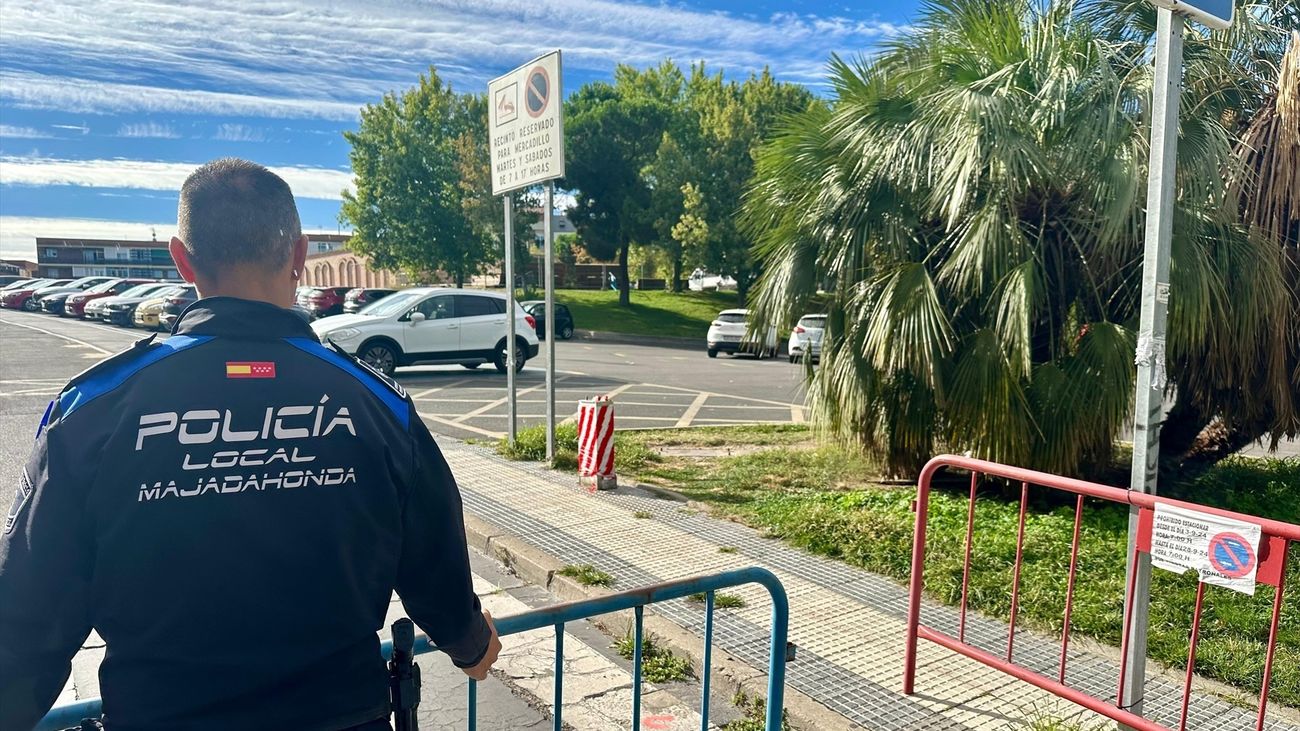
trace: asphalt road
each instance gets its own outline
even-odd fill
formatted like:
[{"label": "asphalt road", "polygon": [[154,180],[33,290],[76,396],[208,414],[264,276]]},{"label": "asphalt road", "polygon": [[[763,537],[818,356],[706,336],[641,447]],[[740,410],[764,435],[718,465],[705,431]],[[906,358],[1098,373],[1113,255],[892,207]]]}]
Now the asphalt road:
[{"label": "asphalt road", "polygon": [[[720,356],[710,360],[702,350],[572,341],[557,342],[556,421],[573,418],[579,399],[604,394],[614,395],[617,428],[638,428],[804,421],[800,368],[782,359]],[[149,334],[142,331],[18,311],[0,310],[0,481],[0,486],[16,479],[45,406],[72,376]],[[488,365],[471,371],[459,366],[418,367],[398,370],[398,380],[409,390],[431,431],[459,438],[496,438],[505,434],[507,423],[506,377]],[[545,423],[544,346],[542,356],[529,362],[517,379],[519,427]]]},{"label": "asphalt road", "polygon": [[[614,395],[617,428],[645,428],[805,421],[800,367],[781,359],[757,360],[748,356],[708,358],[702,350],[575,341],[557,341],[557,422],[573,417],[579,399],[604,394]],[[145,332],[4,309],[0,315],[0,485],[12,484],[27,454],[35,429],[48,402],[72,376],[144,336]],[[458,366],[399,368],[398,379],[411,393],[422,416],[433,432],[459,438],[499,438],[506,430],[506,377],[487,365],[471,371]],[[517,380],[520,428],[545,422],[544,351],[542,357],[529,361]],[[1300,441],[1280,444],[1278,456],[1300,456]],[[1261,456],[1267,451],[1258,444],[1243,452]]]}]

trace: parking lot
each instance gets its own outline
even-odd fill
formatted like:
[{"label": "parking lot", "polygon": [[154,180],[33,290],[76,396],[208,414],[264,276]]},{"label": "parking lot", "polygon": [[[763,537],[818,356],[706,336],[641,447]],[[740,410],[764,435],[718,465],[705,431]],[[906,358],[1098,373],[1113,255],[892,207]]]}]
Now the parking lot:
[{"label": "parking lot", "polygon": [[[805,418],[799,368],[781,360],[756,360],[748,357],[707,359],[702,342],[699,350],[576,341],[557,342],[556,421],[573,418],[580,399],[604,394],[615,397],[617,428],[640,428],[802,422]],[[0,437],[30,435],[30,424],[20,428],[10,420],[22,413],[39,415],[69,377],[148,334],[142,331],[16,311],[0,311],[0,404]],[[457,366],[399,368],[397,378],[411,394],[432,431],[460,438],[496,438],[504,435],[507,427],[506,377],[487,364],[473,371]],[[545,423],[544,351],[542,357],[529,361],[517,378],[519,428]]]}]

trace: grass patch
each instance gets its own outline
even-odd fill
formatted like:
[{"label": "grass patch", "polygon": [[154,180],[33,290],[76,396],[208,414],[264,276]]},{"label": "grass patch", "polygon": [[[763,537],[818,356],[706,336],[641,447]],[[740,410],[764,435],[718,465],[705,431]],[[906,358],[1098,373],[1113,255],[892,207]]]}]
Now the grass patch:
[{"label": "grass patch", "polygon": [[[714,604],[715,608],[729,609],[736,608],[743,608],[746,604],[745,600],[738,595],[726,593],[715,593],[714,598]],[[689,596],[690,601],[702,604],[706,603],[706,595],[703,591]]]},{"label": "grass patch", "polygon": [[653,514],[648,511],[636,511],[633,515],[634,518],[639,519],[653,519]]},{"label": "grass patch", "polygon": [[[650,682],[664,682],[681,681],[694,677],[694,672],[688,659],[676,657],[672,651],[660,645],[651,633],[645,632],[642,638],[642,674],[644,679]],[[623,637],[614,646],[617,652],[626,659],[633,660],[636,645],[633,630],[630,626]]]},{"label": "grass patch", "polygon": [[584,586],[595,586],[608,587],[612,585],[614,580],[612,575],[596,568],[589,564],[582,564],[578,565],[570,564],[561,568],[557,573],[562,576],[572,578]]},{"label": "grass patch", "polygon": [[[733,696],[732,703],[743,714],[741,718],[733,720],[721,727],[723,731],[765,731],[766,702],[764,698],[749,695],[743,691],[739,691]],[[783,709],[782,714],[781,731],[790,731],[791,727],[788,718],[788,713]]]},{"label": "grass patch", "polygon": [[738,549],[736,547],[728,546],[722,546],[718,548],[718,553],[729,554],[733,554],[737,553]]},{"label": "grass patch", "polygon": [[806,424],[756,424],[718,427],[695,427],[684,429],[653,429],[638,431],[626,431],[619,434],[627,444],[650,448],[669,447],[732,447],[740,445],[754,445],[769,447],[794,445],[807,446],[812,443],[812,432]]},{"label": "grass patch", "polygon": [[638,479],[650,482],[665,482],[691,499],[731,508],[739,509],[759,498],[775,494],[829,491],[874,487],[874,469],[864,457],[837,448],[823,447],[811,449],[781,448],[707,461],[663,458],[643,463]]},{"label": "grass patch", "polygon": [[[523,461],[545,461],[546,437],[544,424],[518,430],[513,447],[504,437],[496,442],[496,451],[508,459]],[[635,439],[626,438],[622,433],[616,433],[615,444],[615,471],[620,474],[632,474],[646,470],[659,461],[658,454]],[[551,464],[556,470],[576,470],[578,443],[576,423],[556,424],[555,435],[555,456]]]},{"label": "grass patch", "polygon": [[709,326],[720,310],[737,307],[735,293],[717,293],[650,291],[632,291],[629,308],[618,305],[618,292],[610,290],[561,290],[556,293],[557,300],[568,306],[578,328],[600,331],[674,337],[697,338],[702,344]]}]

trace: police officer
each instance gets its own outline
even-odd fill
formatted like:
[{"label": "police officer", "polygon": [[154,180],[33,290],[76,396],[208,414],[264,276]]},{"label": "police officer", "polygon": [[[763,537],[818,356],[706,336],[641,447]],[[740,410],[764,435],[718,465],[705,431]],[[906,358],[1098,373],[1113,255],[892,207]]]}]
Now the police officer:
[{"label": "police officer", "polygon": [[166,341],[145,340],[74,378],[47,410],[0,538],[0,730],[31,728],[49,708],[69,675],[71,659],[93,627],[107,644],[100,674],[105,726],[113,731],[168,729],[388,729],[386,674],[377,636],[395,589],[410,617],[472,678],[484,679],[501,646],[472,589],[460,497],[450,469],[407,395],[396,383],[318,341],[305,321],[289,310],[308,248],[291,191],[284,181],[258,164],[226,158],[198,168],[181,187],[177,237],[169,245],[178,270],[203,296],[182,314]]}]

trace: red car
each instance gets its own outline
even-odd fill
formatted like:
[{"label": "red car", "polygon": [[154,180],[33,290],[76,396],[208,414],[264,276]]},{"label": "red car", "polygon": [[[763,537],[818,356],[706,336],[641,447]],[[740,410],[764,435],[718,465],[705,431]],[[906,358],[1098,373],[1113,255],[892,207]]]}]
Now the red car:
[{"label": "red car", "polygon": [[23,309],[32,310],[35,303],[30,298],[36,290],[46,287],[55,287],[67,284],[73,280],[70,279],[41,279],[14,289],[4,291],[0,296],[0,306],[13,309]]},{"label": "red car", "polygon": [[138,285],[152,281],[148,279],[116,279],[96,286],[85,292],[69,295],[60,316],[70,316],[80,318],[86,317],[84,311],[87,304],[94,300],[118,295],[127,290]]},{"label": "red car", "polygon": [[317,287],[303,293],[298,299],[298,305],[307,310],[310,316],[314,319],[343,313],[346,295],[353,287]]}]

